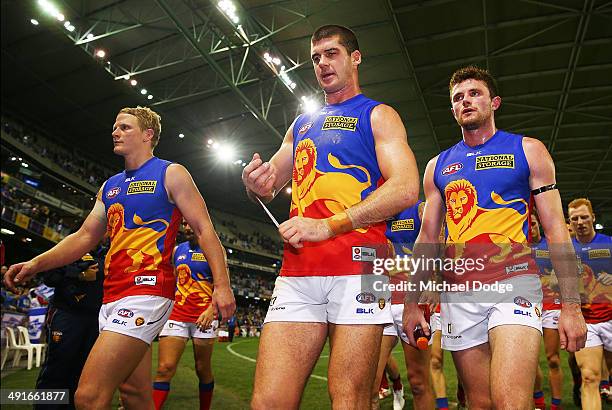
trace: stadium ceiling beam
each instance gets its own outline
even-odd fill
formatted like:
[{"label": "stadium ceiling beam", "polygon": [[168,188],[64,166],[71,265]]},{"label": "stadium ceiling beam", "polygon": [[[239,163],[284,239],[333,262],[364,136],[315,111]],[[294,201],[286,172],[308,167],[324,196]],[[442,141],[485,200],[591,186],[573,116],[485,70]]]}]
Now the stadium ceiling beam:
[{"label": "stadium ceiling beam", "polygon": [[420,102],[423,107],[428,125],[435,144],[435,148],[439,151],[441,151],[441,145],[432,120],[427,103],[425,100],[420,83],[416,75],[415,68],[413,63],[402,32],[398,22],[397,15],[394,10],[393,5],[391,0],[386,0],[385,3],[387,14],[392,23],[395,34],[399,41],[400,46],[403,52],[405,63],[409,74],[413,79],[415,88],[417,92]]},{"label": "stadium ceiling beam", "polygon": [[[563,42],[554,44],[524,48],[508,51],[498,54],[492,54],[488,57],[492,59],[536,53],[573,47],[574,42]],[[455,67],[467,64],[480,62],[486,59],[486,55],[482,54],[469,57],[418,66],[415,67],[416,72],[425,71],[429,71],[433,69]],[[582,43],[583,46],[600,45],[610,45],[610,38],[602,38],[586,40]]]},{"label": "stadium ceiling beam", "polygon": [[573,85],[573,81],[582,48],[582,44],[585,38],[594,6],[594,0],[586,0],[583,5],[582,13],[579,22],[578,27],[576,31],[574,43],[571,51],[566,74],[563,83],[562,92],[558,102],[557,109],[549,142],[547,147],[550,153],[554,152],[557,136],[558,136],[559,128],[562,123],[565,110],[569,96],[569,91]]},{"label": "stadium ceiling beam", "polygon": [[171,20],[185,39],[200,55],[207,63],[220,77],[240,100],[245,107],[250,111],[255,118],[275,136],[280,140],[284,138],[279,132],[266,118],[263,112],[259,110],[257,106],[237,87],[234,76],[230,77],[225,71],[197,40],[188,29],[180,20],[175,12],[169,5],[166,0],[155,0],[157,4]]},{"label": "stadium ceiling beam", "polygon": [[561,20],[563,22],[573,19],[579,16],[579,13],[561,13],[557,14],[505,21],[494,23],[490,22],[486,25],[478,25],[466,28],[458,29],[440,33],[435,33],[406,40],[405,45],[410,46],[425,44],[435,40],[439,40],[452,39],[462,35],[478,33],[489,30],[498,29],[511,28],[524,25],[541,23],[545,22]]},{"label": "stadium ceiling beam", "polygon": [[598,176],[604,165],[608,159],[612,150],[612,144],[609,144],[606,152],[604,156],[600,162],[599,163],[589,183],[585,189],[585,194],[589,191],[597,179]]}]

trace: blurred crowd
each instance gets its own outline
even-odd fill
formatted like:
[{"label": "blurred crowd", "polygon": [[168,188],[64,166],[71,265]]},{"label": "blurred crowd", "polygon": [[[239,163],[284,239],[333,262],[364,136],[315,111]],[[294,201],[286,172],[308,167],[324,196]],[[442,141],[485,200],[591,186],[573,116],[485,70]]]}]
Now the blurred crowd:
[{"label": "blurred crowd", "polygon": [[18,123],[4,119],[2,125],[4,132],[17,139],[25,145],[32,149],[40,156],[48,159],[73,175],[94,186],[98,186],[113,174],[110,170],[99,166],[96,162],[91,159],[84,159],[82,155],[73,149],[63,148],[51,142],[47,139],[35,133]]}]

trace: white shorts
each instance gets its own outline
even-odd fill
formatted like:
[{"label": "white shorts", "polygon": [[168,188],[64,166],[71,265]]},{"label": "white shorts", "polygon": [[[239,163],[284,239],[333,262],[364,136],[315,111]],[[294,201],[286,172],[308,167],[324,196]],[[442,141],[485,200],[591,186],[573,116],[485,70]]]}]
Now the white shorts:
[{"label": "white shorts", "polygon": [[349,275],[341,276],[277,277],[268,310],[264,323],[273,322],[311,322],[341,324],[385,324],[392,323],[389,292],[376,292],[368,286],[362,284],[362,277],[366,276],[364,283],[381,276],[369,275]]},{"label": "white shorts", "polygon": [[512,284],[515,290],[504,293],[498,292],[469,291],[465,292],[441,292],[442,349],[454,351],[464,350],[488,342],[489,338],[488,333],[492,328],[502,325],[522,325],[534,328],[542,332],[542,300],[541,283],[537,276],[525,275],[498,282],[503,285]]},{"label": "white shorts", "polygon": [[196,338],[207,339],[216,338],[217,336],[218,321],[214,320],[209,328],[204,331],[198,329],[195,323],[178,321],[172,320],[168,320],[165,324],[159,336],[161,337],[166,336],[171,336],[187,338]]},{"label": "white shorts", "polygon": [[441,317],[440,313],[434,312],[431,316],[430,321],[430,325],[432,334],[436,332],[437,331],[441,331]]},{"label": "white shorts", "polygon": [[148,344],[157,336],[170,315],[174,301],[160,296],[139,295],[137,296],[130,296],[102,305],[99,314],[99,331],[109,331],[126,335],[142,340]]},{"label": "white shorts", "polygon": [[586,342],[585,347],[590,347],[603,346],[604,350],[612,353],[612,321],[602,322],[603,323],[591,324],[587,323],[587,338]]},{"label": "white shorts", "polygon": [[545,328],[554,329],[558,329],[558,322],[560,314],[560,310],[544,310],[542,314],[542,327]]},{"label": "white shorts", "polygon": [[[394,304],[390,306],[393,319],[393,323],[385,327],[383,332],[383,336],[399,336],[402,341],[408,344],[410,344],[409,340],[406,334],[403,330],[403,316],[404,304]],[[433,344],[433,338],[429,338],[429,345]],[[430,327],[431,325],[431,318],[430,320]]]}]

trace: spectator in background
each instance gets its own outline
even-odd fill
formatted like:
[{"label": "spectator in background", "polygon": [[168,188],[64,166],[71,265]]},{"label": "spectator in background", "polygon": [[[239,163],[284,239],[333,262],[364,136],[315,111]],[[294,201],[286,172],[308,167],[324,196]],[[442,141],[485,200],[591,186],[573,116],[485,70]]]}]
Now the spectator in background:
[{"label": "spectator in background", "polygon": [[74,396],[85,361],[98,336],[98,314],[102,301],[103,268],[105,255],[108,249],[107,245],[101,245],[91,254],[86,254],[78,261],[61,268],[43,274],[45,285],[55,288],[47,318],[47,333],[48,353],[36,384],[36,389],[69,389],[70,405],[34,405],[35,409],[74,408]]}]

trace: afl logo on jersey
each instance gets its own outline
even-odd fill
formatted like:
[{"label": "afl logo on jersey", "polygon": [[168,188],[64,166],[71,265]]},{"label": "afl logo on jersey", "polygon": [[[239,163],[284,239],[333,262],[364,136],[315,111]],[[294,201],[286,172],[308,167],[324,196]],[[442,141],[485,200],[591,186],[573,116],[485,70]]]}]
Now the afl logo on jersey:
[{"label": "afl logo on jersey", "polygon": [[298,132],[298,135],[302,135],[306,133],[312,126],[314,124],[311,122],[309,122],[301,126]]},{"label": "afl logo on jersey", "polygon": [[182,254],[177,257],[177,261],[181,261],[186,259],[186,255],[184,254]]},{"label": "afl logo on jersey", "polygon": [[107,199],[111,199],[115,197],[121,192],[121,188],[119,187],[114,187],[108,191],[106,195]]},{"label": "afl logo on jersey", "polygon": [[459,171],[463,168],[463,164],[459,162],[456,162],[445,167],[442,171],[442,175],[451,175]]}]

